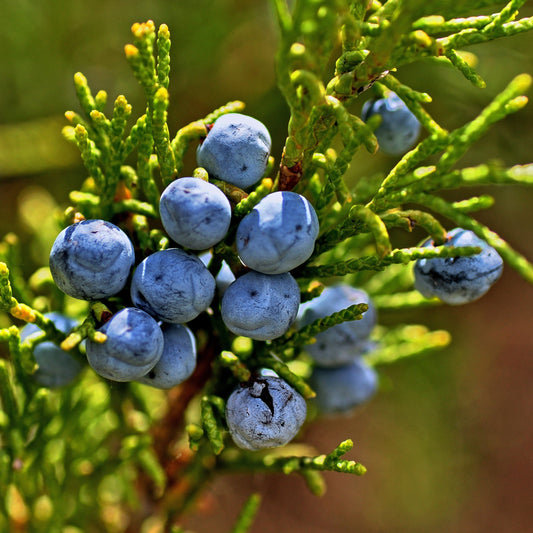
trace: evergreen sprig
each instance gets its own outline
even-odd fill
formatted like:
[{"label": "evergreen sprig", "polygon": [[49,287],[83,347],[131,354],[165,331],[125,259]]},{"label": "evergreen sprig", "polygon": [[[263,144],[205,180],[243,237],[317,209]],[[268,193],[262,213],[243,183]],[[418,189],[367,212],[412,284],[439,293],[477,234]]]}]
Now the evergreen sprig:
[{"label": "evergreen sprig", "polygon": [[[293,189],[313,200],[322,228],[310,261],[293,271],[301,288],[302,303],[318,296],[327,284],[340,278],[362,280],[377,309],[392,313],[441,303],[413,291],[410,263],[418,259],[461,257],[479,253],[478,247],[446,247],[447,231],[443,218],[480,236],[528,281],[533,282],[533,265],[497,234],[473,218],[472,213],[490,207],[495,199],[485,194],[451,202],[439,196],[445,190],[484,184],[533,185],[533,163],[505,168],[494,162],[458,169],[458,161],[495,124],[524,107],[531,76],[520,74],[476,116],[452,132],[444,128],[425,110],[432,96],[415,90],[395,77],[400,67],[425,58],[447,64],[477,88],[486,86],[465,47],[531,30],[533,18],[518,18],[524,0],[510,0],[499,12],[475,17],[462,15],[494,4],[489,0],[427,1],[296,0],[290,8],[285,0],[272,0],[280,41],[275,63],[278,86],[290,110],[286,141],[278,159],[271,158],[265,174],[254,190],[248,192],[210,178],[204,168],[191,173],[220,187],[233,205],[233,221],[227,238],[213,248],[209,268],[216,276],[224,259],[237,275],[244,270],[233,243],[237,224],[267,193]],[[225,397],[241,382],[247,382],[265,367],[273,371],[307,399],[315,396],[306,379],[312,369],[300,349],[331,326],[363,318],[367,304],[355,304],[269,342],[238,339],[226,331],[218,314],[218,295],[208,313],[193,322],[200,356],[195,372],[186,382],[165,394],[137,384],[110,383],[84,371],[78,384],[53,391],[36,384],[33,349],[46,340],[83,355],[83,340],[106,341],[98,326],[114,311],[129,303],[122,295],[78,308],[53,287],[49,270],[38,271],[26,281],[18,238],[10,234],[0,243],[0,309],[1,315],[0,342],[8,344],[10,358],[0,360],[0,486],[8,497],[0,499],[0,530],[10,530],[13,520],[9,497],[22,502],[22,530],[34,522],[38,500],[47,509],[34,531],[59,531],[67,524],[91,524],[91,531],[120,531],[105,511],[119,503],[131,516],[126,532],[136,532],[157,514],[167,531],[179,531],[175,523],[215,473],[233,471],[299,473],[315,495],[325,491],[324,471],[363,475],[366,467],[343,456],[354,447],[349,438],[328,454],[316,454],[302,444],[291,444],[282,449],[251,453],[234,447],[225,424]],[[125,46],[125,56],[146,97],[146,105],[137,118],[124,95],[116,96],[110,116],[106,115],[107,92],[93,92],[84,74],[74,74],[74,85],[81,112],[67,111],[64,137],[78,146],[88,176],[79,189],[70,192],[64,223],[99,217],[121,221],[133,237],[141,257],[173,245],[156,224],[161,187],[182,176],[188,149],[205,138],[213,121],[226,113],[243,111],[245,103],[235,100],[175,131],[168,123],[171,43],[169,27],[149,21],[132,25],[132,43]],[[350,103],[369,90],[382,97],[392,91],[399,95],[427,131],[425,138],[401,158],[386,176],[358,177],[358,183],[349,186],[346,177],[351,161],[360,148],[372,154],[379,148],[375,134],[380,118],[363,122]],[[376,327],[366,362],[376,367],[446,347],[451,335],[419,325]],[[409,231],[419,227],[438,245],[433,248],[418,246],[397,248],[391,228]],[[249,531],[261,498],[255,493],[244,505],[233,532]],[[79,318],[79,324],[65,335],[45,315],[50,308]],[[43,332],[21,343],[19,326],[26,322],[36,324]]]},{"label": "evergreen sprig", "polygon": [[298,278],[326,278],[336,276],[343,276],[365,270],[382,270],[392,264],[405,264],[418,259],[424,259],[468,256],[479,253],[480,249],[476,247],[450,247],[439,246],[432,248],[416,247],[401,249],[395,249],[381,258],[375,255],[371,255],[331,264],[304,267],[298,270]]},{"label": "evergreen sprig", "polygon": [[[233,450],[229,450],[221,455],[219,462],[221,470],[233,471],[248,470],[256,471],[277,472],[288,474],[295,472],[300,474],[311,471],[320,472],[328,471],[346,473],[361,476],[365,474],[367,470],[360,462],[341,458],[352,449],[354,445],[353,440],[347,439],[339,444],[331,453],[314,456],[300,455],[290,455],[286,453],[279,455],[275,453],[257,454],[235,454]],[[287,452],[292,451],[289,446]]]},{"label": "evergreen sprig", "polygon": [[309,343],[317,334],[338,324],[348,321],[359,320],[363,318],[363,313],[368,310],[368,304],[354,304],[340,311],[331,314],[323,318],[319,318],[308,325],[303,327],[297,331],[293,332],[278,340],[272,342],[273,351],[295,347],[298,347]]}]

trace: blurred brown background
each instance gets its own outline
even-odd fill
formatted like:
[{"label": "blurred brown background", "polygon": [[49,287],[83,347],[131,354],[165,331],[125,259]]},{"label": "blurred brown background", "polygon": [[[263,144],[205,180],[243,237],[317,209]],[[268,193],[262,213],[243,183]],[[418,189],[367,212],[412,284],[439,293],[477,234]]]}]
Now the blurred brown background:
[{"label": "blurred brown background", "polygon": [[[422,322],[434,328],[447,328],[455,338],[451,348],[382,369],[382,391],[368,406],[352,417],[317,421],[307,429],[305,439],[323,453],[333,449],[342,439],[350,437],[357,443],[351,455],[369,468],[364,478],[327,474],[328,492],[321,500],[312,496],[297,476],[234,475],[217,479],[201,503],[201,512],[187,522],[196,532],[229,532],[242,503],[253,489],[265,497],[253,532],[360,533],[397,532],[533,532],[533,386],[533,324],[531,308],[533,288],[508,267],[501,279],[483,300],[458,308],[445,307],[412,313],[381,316],[385,323]],[[123,92],[140,115],[143,105],[141,92],[123,56],[123,45],[130,41],[130,24],[149,19],[169,25],[172,37],[170,133],[230,100],[240,99],[248,103],[246,112],[266,122],[274,140],[274,155],[278,158],[285,137],[288,112],[275,86],[273,59],[277,38],[269,3],[238,0],[184,2],[83,0],[31,2],[3,0],[0,70],[0,236],[15,230],[28,246],[27,225],[19,215],[18,205],[30,187],[44,187],[64,207],[69,189],[78,187],[85,175],[77,152],[60,137],[64,110],[78,110],[71,77],[78,70],[86,75],[93,90],[106,89],[110,101]],[[396,76],[416,89],[429,92],[435,101],[426,108],[444,126],[451,129],[474,117],[517,73],[533,73],[533,32],[469,49],[479,56],[479,72],[489,84],[485,90],[475,89],[455,71],[423,62],[400,70]],[[477,217],[532,260],[533,190],[522,187],[487,187],[449,194],[459,199],[483,192],[496,196],[496,206]],[[533,105],[493,128],[460,162],[463,167],[498,158],[508,165],[533,161]],[[371,157],[362,153],[355,157],[350,171],[354,177],[389,170],[396,160],[382,155]],[[34,250],[25,266],[30,273],[44,254]],[[532,6],[526,7],[522,16],[533,15]]]}]

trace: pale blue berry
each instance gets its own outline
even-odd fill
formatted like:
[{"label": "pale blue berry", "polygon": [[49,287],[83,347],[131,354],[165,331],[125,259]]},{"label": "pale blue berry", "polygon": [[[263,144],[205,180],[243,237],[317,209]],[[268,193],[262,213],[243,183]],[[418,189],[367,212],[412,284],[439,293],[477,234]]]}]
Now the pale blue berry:
[{"label": "pale blue berry", "polygon": [[346,413],[367,402],[376,392],[378,384],[378,378],[374,369],[366,364],[362,359],[358,358],[346,365],[332,368],[314,367],[308,383],[316,394],[316,403],[320,411],[325,414],[332,413]]},{"label": "pale blue berry", "polygon": [[102,344],[88,339],[86,346],[87,359],[94,371],[103,377],[113,381],[124,382],[136,380],[148,373],[156,364],[162,355],[164,342],[160,326],[150,315],[137,308],[124,308],[112,316],[99,330],[106,335],[107,339]]},{"label": "pale blue berry", "polygon": [[237,229],[236,238],[237,251],[241,260],[251,269],[267,274],[277,274],[288,272],[306,261],[311,256],[319,230],[319,223],[314,208],[306,198],[299,194],[287,191],[276,191],[263,198],[241,221]]},{"label": "pale blue berry", "polygon": [[267,128],[259,121],[251,117],[237,113],[228,113],[217,119],[204,140],[199,146],[197,152],[197,162],[199,166],[205,168],[211,176],[232,184],[244,189],[252,186],[262,177],[266,169],[271,147],[271,139]]},{"label": "pale blue berry", "polygon": [[138,379],[139,382],[160,389],[169,389],[181,383],[191,376],[196,367],[196,344],[194,336],[191,330],[187,326],[176,324],[163,324],[161,328],[163,333],[164,343],[163,353],[155,366],[144,376]]},{"label": "pale blue berry", "polygon": [[131,297],[134,305],[145,311],[161,321],[180,324],[192,320],[209,307],[214,296],[215,286],[215,279],[197,256],[189,252],[176,248],[170,248],[152,254],[143,260],[136,269],[133,276],[131,286]]},{"label": "pale blue berry", "polygon": [[[449,240],[443,246],[464,247],[481,247],[481,252],[475,255],[460,257],[421,259],[417,260],[414,267],[415,281],[415,288],[425,297],[436,297],[447,304],[459,305],[471,302],[483,296],[500,277],[503,270],[503,260],[496,250],[471,231],[460,228],[456,228],[448,233]],[[433,241],[429,239],[421,246],[428,247],[434,247]]]},{"label": "pale blue berry", "polygon": [[[54,343],[50,341],[45,341],[36,345],[33,352],[38,367],[33,376],[37,383],[43,386],[51,388],[64,386],[69,384],[76,378],[83,368],[82,364],[70,354],[62,349]],[[44,315],[52,321],[57,329],[66,334],[77,324],[76,321],[57,312],[51,312]],[[27,340],[34,335],[39,335],[43,332],[36,324],[30,323],[23,327],[20,333],[21,341]]]},{"label": "pale blue berry", "polygon": [[251,271],[238,278],[227,288],[222,299],[221,308],[221,316],[227,328],[235,334],[258,340],[270,340],[282,336],[289,328],[296,318],[300,299],[300,294],[298,284],[290,274],[269,275]]},{"label": "pale blue berry", "polygon": [[283,380],[277,377],[266,376],[256,378],[235,390],[230,396],[226,405],[226,419],[231,437],[238,447],[248,450],[258,450],[285,445],[295,437],[306,419],[307,407],[304,398]]},{"label": "pale blue berry", "polygon": [[369,306],[361,320],[346,321],[331,327],[315,336],[316,342],[304,347],[318,365],[328,367],[340,366],[349,363],[366,351],[368,346],[368,339],[377,321],[377,311],[366,292],[343,283],[324,288],[319,296],[301,305],[298,313],[297,324],[299,329],[315,321],[347,308],[352,305],[364,303]]},{"label": "pale blue berry", "polygon": [[395,93],[391,93],[385,98],[367,101],[363,106],[361,116],[365,122],[372,116],[377,114],[381,116],[381,123],[374,132],[378,141],[380,149],[385,153],[391,155],[402,155],[414,146],[421,131],[421,124],[415,116]]},{"label": "pale blue berry", "polygon": [[133,245],[125,233],[112,223],[97,219],[81,221],[62,230],[56,239],[51,249],[49,262],[50,268],[54,281],[61,290],[68,295],[78,299],[91,300],[106,298],[118,293],[124,288],[135,260]]},{"label": "pale blue berry", "polygon": [[186,248],[197,250],[203,250],[215,245],[224,238],[229,228],[231,217],[231,209],[230,202],[222,191],[214,185],[202,179],[193,177],[183,177],[176,180],[166,187],[161,196],[159,205],[161,221],[166,232],[176,243]]}]

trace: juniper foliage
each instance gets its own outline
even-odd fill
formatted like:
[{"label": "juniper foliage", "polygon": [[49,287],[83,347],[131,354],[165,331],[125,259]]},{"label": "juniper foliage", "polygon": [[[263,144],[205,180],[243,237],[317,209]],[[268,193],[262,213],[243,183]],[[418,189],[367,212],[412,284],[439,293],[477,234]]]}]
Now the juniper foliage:
[{"label": "juniper foliage", "polygon": [[[347,0],[271,0],[280,33],[276,65],[277,84],[291,111],[283,152],[272,156],[265,176],[252,192],[214,180],[232,202],[234,218],[227,238],[213,248],[212,273],[216,273],[224,259],[236,272],[241,268],[233,243],[236,225],[265,195],[274,190],[294,190],[309,198],[318,212],[322,229],[312,258],[294,272],[305,301],[319,294],[325,285],[341,278],[366,288],[378,308],[397,311],[440,304],[413,291],[411,263],[418,258],[453,257],[478,253],[478,248],[395,246],[390,230],[421,228],[440,246],[450,226],[462,226],[486,240],[526,281],[533,282],[533,265],[498,235],[474,218],[475,213],[492,205],[493,199],[485,195],[450,203],[441,192],[481,184],[533,185],[533,163],[505,168],[493,162],[461,169],[460,158],[495,124],[526,105],[531,75],[519,75],[477,116],[451,132],[437,123],[425,108],[432,96],[404,85],[396,75],[404,65],[422,61],[438,61],[456,70],[478,89],[485,86],[465,47],[531,30],[533,18],[519,18],[524,0],[513,0],[491,14],[495,1]],[[233,337],[224,329],[216,302],[191,325],[198,340],[199,363],[195,373],[182,385],[164,393],[136,383],[110,383],[88,370],[72,385],[54,391],[38,385],[33,378],[36,366],[33,350],[38,343],[52,341],[86,364],[83,340],[106,341],[97,328],[104,318],[126,303],[119,297],[89,304],[70,301],[56,288],[45,264],[27,280],[22,274],[23,251],[16,236],[9,233],[0,244],[0,304],[3,325],[0,340],[9,346],[10,358],[0,360],[0,492],[0,531],[62,531],[69,525],[76,531],[139,531],[147,519],[156,520],[163,531],[179,531],[178,522],[213,476],[232,471],[298,473],[316,495],[324,493],[323,470],[360,475],[367,469],[359,462],[342,458],[354,446],[349,438],[327,454],[308,455],[308,447],[295,443],[274,452],[246,452],[231,445],[224,419],[225,400],[233,388],[265,366],[275,371],[307,399],[315,395],[307,383],[310,363],[300,349],[318,333],[340,322],[361,318],[367,306],[355,305],[269,343]],[[70,205],[61,216],[57,230],[83,218],[105,218],[127,228],[140,258],[170,245],[157,223],[159,197],[163,187],[186,172],[185,157],[207,133],[208,125],[225,113],[243,111],[245,104],[236,100],[177,130],[167,122],[171,42],[169,28],[149,21],[132,25],[132,43],[125,46],[125,56],[146,96],[146,106],[137,117],[124,95],[117,96],[108,114],[106,91],[94,93],[83,73],[73,77],[81,110],[67,112],[64,138],[78,146],[88,175],[78,190],[70,191]],[[374,132],[380,120],[364,123],[352,110],[352,103],[369,90],[380,96],[395,91],[425,128],[422,140],[399,160],[382,179],[360,175],[354,185],[344,179],[356,151],[375,153],[379,147]],[[446,331],[430,331],[425,325],[401,325],[377,328],[373,339],[378,347],[365,358],[376,367],[447,346],[451,339]],[[233,531],[249,531],[261,499],[254,493],[243,507]],[[51,309],[79,319],[79,325],[65,335],[44,315]],[[42,328],[42,335],[20,342],[20,328],[26,321]],[[207,176],[203,169],[189,170],[196,176]]]}]

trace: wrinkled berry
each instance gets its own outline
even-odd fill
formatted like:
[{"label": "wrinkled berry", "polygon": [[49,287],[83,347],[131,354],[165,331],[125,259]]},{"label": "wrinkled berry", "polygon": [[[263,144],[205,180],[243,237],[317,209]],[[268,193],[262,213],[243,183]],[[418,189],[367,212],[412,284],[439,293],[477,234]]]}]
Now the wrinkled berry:
[{"label": "wrinkled berry", "polygon": [[226,418],[230,434],[236,445],[246,450],[257,450],[285,445],[294,438],[305,421],[307,409],[306,403],[303,397],[284,381],[280,378],[267,376],[256,378],[249,383],[236,389],[230,396],[226,405]]}]

